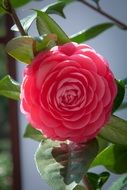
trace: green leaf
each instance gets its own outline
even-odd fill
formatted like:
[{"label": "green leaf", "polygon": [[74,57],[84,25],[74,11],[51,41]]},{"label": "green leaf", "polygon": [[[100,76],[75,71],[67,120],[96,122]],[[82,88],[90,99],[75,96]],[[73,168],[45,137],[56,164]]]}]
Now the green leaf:
[{"label": "green leaf", "polygon": [[56,34],[57,36],[57,40],[58,44],[63,44],[69,42],[70,42],[70,40],[66,34],[65,33],[53,19],[45,13],[41,11],[37,10],[37,17],[36,22],[38,31],[41,36],[44,36],[50,34]]},{"label": "green leaf", "polygon": [[[77,183],[79,183],[84,175],[85,175],[89,167],[91,162],[94,158],[96,155],[98,151],[98,145],[96,140],[93,140],[88,143],[80,144],[70,143],[69,145],[65,144],[60,144],[60,147],[55,147],[52,152],[54,159],[65,167],[60,171],[62,176],[64,177],[64,182],[67,184],[69,184],[74,181]],[[65,156],[67,156],[66,153],[68,153],[68,157]],[[68,162],[64,162],[62,161],[67,161],[68,159]],[[79,161],[80,159],[80,163]]]},{"label": "green leaf", "polygon": [[113,108],[112,112],[114,112],[118,109],[122,102],[124,98],[125,92],[125,86],[123,81],[121,80],[116,80],[117,88],[118,92],[117,90],[117,95],[115,99]]},{"label": "green leaf", "polygon": [[78,185],[72,190],[86,190],[85,187],[81,186],[82,185]]},{"label": "green leaf", "polygon": [[101,131],[99,135],[101,137],[109,141],[110,142],[121,145],[127,146],[127,121],[115,116],[112,116],[110,120],[106,125]]},{"label": "green leaf", "polygon": [[50,49],[54,44],[56,40],[57,42],[57,36],[54,34],[48,34],[50,35],[46,35],[42,40],[42,37],[38,38],[34,38],[36,39],[36,53],[37,53],[43,50],[48,49],[46,50]]},{"label": "green leaf", "polygon": [[94,173],[90,172],[88,172],[87,175],[89,181],[92,187],[92,189],[99,190],[101,190],[102,186],[105,184],[108,179],[110,175],[110,173],[108,172],[103,172],[99,174]]},{"label": "green leaf", "polygon": [[57,39],[57,38],[55,34],[48,34],[50,35],[46,35],[42,40],[42,36],[41,38],[33,38],[29,36],[24,36],[15,38],[8,42],[7,47],[6,45],[6,50],[8,53],[10,55],[17,60],[27,64],[30,64],[34,58],[37,54],[38,53],[43,50],[49,49],[53,42],[54,43]]},{"label": "green leaf", "polygon": [[[32,14],[20,20],[21,23],[23,28],[25,31],[26,32],[28,32],[29,29],[36,17],[36,14]],[[13,31],[19,31],[19,30],[15,24],[11,27],[12,32]]]},{"label": "green leaf", "polygon": [[99,147],[99,152],[100,152],[104,149],[109,145],[109,141],[105,140],[106,139],[99,137],[101,136],[97,136],[97,139]]},{"label": "green leaf", "polygon": [[[31,1],[33,0],[18,0],[20,1],[15,0],[11,0],[12,7],[17,8],[22,6],[30,2]],[[0,14],[3,14],[7,12],[1,7],[0,8]],[[0,0],[0,6],[1,4],[4,5],[4,1],[7,2],[4,0]]]},{"label": "green leaf", "polygon": [[71,40],[78,43],[82,43],[83,42],[91,39],[94,38],[106,30],[112,27],[113,26],[115,25],[112,23],[101,23],[103,24],[99,24],[90,28],[86,30],[80,31],[79,33],[75,34],[70,37]]},{"label": "green leaf", "polygon": [[6,45],[6,49],[7,53],[17,60],[27,64],[30,64],[32,60],[34,57],[34,53],[36,45],[36,41],[31,37],[25,36],[21,36],[23,37],[17,37],[8,42],[7,47]]},{"label": "green leaf", "polygon": [[11,3],[14,8],[17,8],[22,6],[30,2],[31,1],[33,0],[21,0],[19,1],[15,0],[11,0]]},{"label": "green leaf", "polygon": [[96,166],[101,165],[108,169],[110,171],[114,173],[119,174],[126,173],[127,171],[127,147],[116,145],[111,145],[105,149],[100,153],[97,156],[93,162],[91,166],[91,167],[95,167]]},{"label": "green leaf", "polygon": [[61,142],[55,141],[47,140],[43,143],[41,143],[36,153],[36,164],[39,171],[41,175],[48,183],[54,190],[72,190],[76,185],[76,183],[79,183],[84,175],[85,175],[91,163],[97,154],[98,150],[98,145],[96,140],[92,140],[92,141],[85,144],[77,144],[73,143],[67,144],[65,142]]},{"label": "green leaf", "polygon": [[0,16],[0,38],[4,37],[6,34],[6,21],[4,16]]},{"label": "green leaf", "polygon": [[[56,2],[51,4],[50,4],[42,9],[41,11],[46,12],[48,14],[56,14],[63,17],[64,19],[65,17],[65,16],[63,12],[63,10],[66,4],[63,2]],[[28,31],[31,25],[35,19],[36,17],[36,13],[33,14],[28,16],[20,20],[21,23],[23,27],[26,32]],[[13,25],[11,29],[11,30],[15,31],[19,31],[16,25]]]},{"label": "green leaf", "polygon": [[40,144],[35,156],[35,160],[37,168],[40,174],[43,178],[45,180],[46,180],[49,185],[55,190],[72,190],[75,186],[77,184],[73,183],[69,185],[66,185],[63,180],[63,178],[60,174],[60,170],[62,167],[59,163],[58,164],[54,158],[53,158],[52,154],[53,148],[58,146],[61,144],[57,141],[54,141],[48,140]]},{"label": "green leaf", "polygon": [[19,100],[20,98],[20,87],[19,83],[18,83],[12,79],[8,74],[7,76],[6,76],[2,79],[0,81],[0,95],[16,100]]},{"label": "green leaf", "polygon": [[48,14],[55,14],[60,16],[64,18],[65,18],[65,16],[63,10],[66,5],[66,3],[62,2],[56,2],[54,3],[49,5],[41,10],[42,11],[47,13]]},{"label": "green leaf", "polygon": [[124,175],[120,177],[117,181],[113,182],[110,188],[108,189],[111,190],[124,190],[125,187],[127,187],[127,174],[124,174]]},{"label": "green leaf", "polygon": [[40,141],[39,142],[46,139],[39,130],[36,129],[31,126],[31,124],[28,124],[26,127],[23,137],[28,138],[30,138],[36,141]]},{"label": "green leaf", "polygon": [[[2,8],[3,4],[3,0],[0,0],[0,14],[6,13],[4,12],[6,11]],[[2,5],[2,6],[1,7],[1,5]]]}]

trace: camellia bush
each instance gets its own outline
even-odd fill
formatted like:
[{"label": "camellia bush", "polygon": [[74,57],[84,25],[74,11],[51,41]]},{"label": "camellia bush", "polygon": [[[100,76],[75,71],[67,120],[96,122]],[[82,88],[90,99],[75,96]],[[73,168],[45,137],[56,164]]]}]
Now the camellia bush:
[{"label": "camellia bush", "polygon": [[[110,172],[121,175],[117,181],[112,184],[109,190],[121,190],[127,187],[127,121],[114,115],[119,108],[126,108],[126,102],[123,101],[125,94],[127,79],[117,80],[111,70],[106,59],[90,46],[85,44],[86,41],[99,35],[103,32],[115,25],[121,29],[126,30],[126,25],[102,10],[98,0],[76,0],[96,11],[110,20],[110,22],[99,24],[88,29],[80,32],[69,37],[49,15],[53,13],[66,18],[63,10],[68,4],[75,2],[72,0],[60,0],[40,10],[33,9],[33,14],[21,20],[20,21],[14,9],[30,1],[18,1],[0,0],[0,13],[10,15],[15,22],[11,29],[20,32],[21,36],[16,37],[7,43],[6,50],[8,54],[17,60],[25,64],[24,74],[21,86],[8,75],[0,80],[0,95],[16,100],[20,100],[20,108],[22,113],[26,116],[28,123],[24,136],[40,142],[39,146],[35,154],[35,161],[37,169],[44,180],[55,190],[101,190],[106,181],[110,178]],[[29,29],[34,20],[36,21],[36,26],[38,33],[38,37],[29,36]],[[92,172],[92,168],[100,165],[105,167],[104,171],[99,174]]]}]

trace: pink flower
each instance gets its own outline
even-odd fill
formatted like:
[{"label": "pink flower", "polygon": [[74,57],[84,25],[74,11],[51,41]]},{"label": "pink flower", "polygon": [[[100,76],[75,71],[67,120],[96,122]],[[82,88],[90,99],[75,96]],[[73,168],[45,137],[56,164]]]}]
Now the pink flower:
[{"label": "pink flower", "polygon": [[68,43],[61,46],[57,46],[48,51],[42,52],[38,54],[31,64],[26,67],[21,89],[21,111],[27,116],[28,120],[33,126],[35,128],[41,131],[46,136],[54,140],[70,140],[76,142],[85,142],[95,137],[110,118],[113,104],[117,91],[114,77],[105,59],[92,48],[87,45],[79,45],[75,43]]}]

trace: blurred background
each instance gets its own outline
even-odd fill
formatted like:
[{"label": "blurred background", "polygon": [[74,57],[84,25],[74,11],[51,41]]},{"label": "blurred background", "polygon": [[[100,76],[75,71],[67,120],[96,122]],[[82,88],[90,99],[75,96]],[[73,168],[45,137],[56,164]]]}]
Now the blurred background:
[{"label": "blurred background", "polygon": [[[39,144],[29,139],[24,139],[22,136],[27,122],[24,117],[20,112],[19,107],[14,101],[8,100],[0,95],[0,190],[43,190],[51,190],[51,188],[42,180],[37,171],[34,162],[34,154],[38,145]],[[86,43],[92,46],[101,54],[107,59],[111,68],[117,79],[122,79],[127,77],[127,31],[122,30],[117,27],[113,27],[103,33],[97,37]],[[58,23],[69,36],[84,29],[100,23],[110,21],[102,16],[85,6],[78,2],[74,2],[66,7],[64,10],[66,16],[66,20],[60,17],[55,15],[51,15]],[[2,78],[5,74],[10,73],[11,76],[21,82],[22,80],[24,65],[20,63],[15,63],[15,61],[5,54],[5,44],[15,35],[16,37],[19,33],[14,33],[10,31],[10,27],[13,25],[10,16],[3,17],[3,15],[0,19],[0,78]],[[110,0],[110,2],[105,0],[100,0],[100,4],[104,10],[118,19],[126,23],[127,23],[127,15],[126,11],[127,5],[127,0]],[[54,0],[37,0],[39,1],[29,3],[17,10],[17,13],[21,19],[32,13],[32,8],[36,9],[40,9],[49,4],[55,2]],[[115,114],[127,120],[127,110],[123,109]],[[34,36],[38,36],[34,23],[30,30],[30,35]],[[103,189],[106,190],[111,183],[117,176],[112,175],[108,183],[105,185]],[[99,172],[103,170],[103,168],[98,168],[94,171]]]},{"label": "blurred background", "polygon": [[[8,101],[6,98],[2,97],[0,97],[0,189],[3,190],[11,190],[12,184],[12,158],[10,150],[11,149],[10,138],[10,133],[8,117]],[[4,50],[4,48],[2,44],[0,44],[0,78],[5,77],[3,76],[7,73],[6,56]],[[4,21],[0,20],[0,23],[3,22],[3,24],[1,27],[0,36],[1,38],[3,34],[4,36],[5,29],[4,25]]]}]

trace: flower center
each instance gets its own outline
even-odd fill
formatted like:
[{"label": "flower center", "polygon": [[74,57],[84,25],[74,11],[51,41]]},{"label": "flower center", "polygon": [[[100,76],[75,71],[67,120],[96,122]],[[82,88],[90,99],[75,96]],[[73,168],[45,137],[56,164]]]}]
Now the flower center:
[{"label": "flower center", "polygon": [[78,93],[77,90],[72,89],[70,90],[66,90],[64,94],[59,97],[60,99],[61,104],[67,105],[71,105],[75,103],[77,99],[78,95],[76,94]]}]

